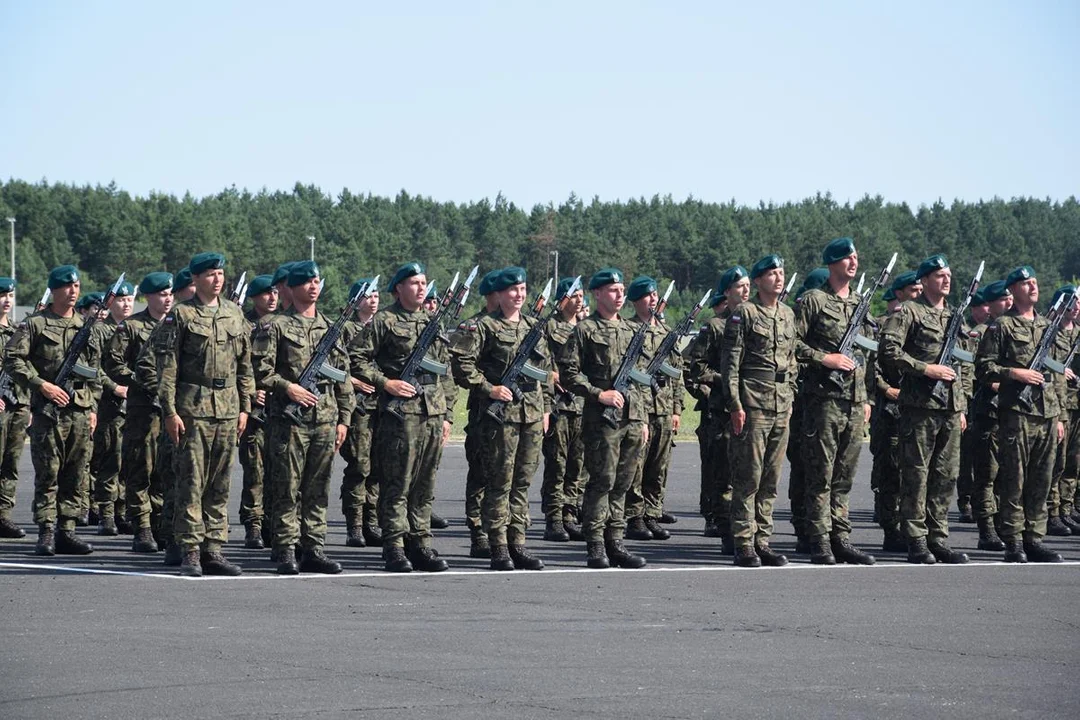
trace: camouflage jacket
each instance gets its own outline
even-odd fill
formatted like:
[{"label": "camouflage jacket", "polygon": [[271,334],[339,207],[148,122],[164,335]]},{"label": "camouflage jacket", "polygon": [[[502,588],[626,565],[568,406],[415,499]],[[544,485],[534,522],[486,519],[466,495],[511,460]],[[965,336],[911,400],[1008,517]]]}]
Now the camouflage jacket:
[{"label": "camouflage jacket", "polygon": [[726,390],[728,413],[751,408],[782,414],[789,412],[794,399],[799,368],[795,355],[796,343],[796,322],[794,312],[787,305],[779,304],[774,308],[766,308],[756,296],[735,308],[726,324],[720,374]]},{"label": "camouflage jacket", "polygon": [[[99,421],[104,421],[122,414],[126,411],[124,398],[119,397],[114,393],[119,384],[103,373],[101,377],[102,392],[98,407]],[[94,324],[92,331],[92,341],[97,347],[97,353],[103,365],[109,342],[115,333],[118,323],[110,315]]]},{"label": "camouflage jacket", "polygon": [[[611,389],[616,374],[637,327],[618,315],[611,320],[605,320],[595,311],[591,316],[579,322],[557,361],[563,386],[585,399],[585,410],[595,412],[602,411],[604,407],[599,400],[600,392]],[[625,403],[619,416],[619,420],[648,421],[648,414],[645,406],[644,389],[634,383],[630,383],[629,401]]]},{"label": "camouflage jacket", "polygon": [[[12,379],[11,384],[11,391],[17,400],[19,405],[28,405],[30,396],[28,389],[24,386]],[[0,353],[5,349],[13,336],[16,329],[14,325],[8,324],[0,325]]]},{"label": "camouflage jacket", "polygon": [[727,321],[731,313],[726,307],[721,313],[711,318],[702,325],[697,335],[684,352],[686,369],[684,375],[685,385],[690,394],[698,400],[696,407],[707,413],[727,413],[726,391],[720,374],[724,334]]},{"label": "camouflage jacket", "polygon": [[[802,390],[810,395],[835,398],[856,403],[866,403],[868,399],[866,390],[865,361],[860,352],[856,351],[856,366],[853,371],[844,375],[844,385],[839,389],[827,379],[832,372],[822,364],[825,356],[837,352],[861,297],[851,289],[845,299],[836,294],[828,283],[821,289],[809,290],[802,295],[796,311],[797,344],[796,355],[799,362],[805,366]],[[875,330],[871,323],[867,322],[860,331],[868,338],[873,338]]]},{"label": "camouflage jacket", "polygon": [[[667,416],[672,415],[681,415],[683,410],[683,384],[661,373],[656,374],[657,385],[644,393],[647,412],[651,415]],[[658,320],[646,333],[641,365],[647,365],[652,359],[660,345],[671,330],[663,320]],[[667,363],[673,367],[681,370],[683,364],[681,355],[673,351],[667,359]],[[635,314],[627,320],[637,328],[643,321]]]},{"label": "camouflage jacket", "polygon": [[[378,396],[377,392],[373,392],[366,394],[358,389],[354,389],[355,398],[355,408],[364,410],[369,413],[375,411],[378,405]],[[347,348],[366,325],[360,323],[360,321],[354,317],[346,322],[341,336],[342,344]]]},{"label": "camouflage jacket", "polygon": [[1046,385],[1036,389],[1033,395],[1033,407],[1029,409],[1021,405],[1018,397],[1025,384],[1009,378],[1009,371],[1013,368],[1025,368],[1034,356],[1037,345],[1050,324],[1046,318],[1037,313],[1032,320],[1022,317],[1014,308],[991,322],[981,340],[976,361],[976,372],[980,383],[999,382],[999,410],[1008,410],[1028,415],[1045,418],[1055,418],[1062,412],[1061,385],[1048,376]]},{"label": "camouflage jacket", "polygon": [[129,317],[119,324],[109,341],[102,359],[102,369],[113,383],[128,387],[127,399],[129,408],[152,409],[159,409],[156,384],[152,387],[147,387],[139,383],[135,375],[135,365],[140,353],[159,323],[146,309]]},{"label": "camouflage jacket", "polygon": [[[53,313],[51,309],[47,308],[25,319],[19,324],[7,346],[4,355],[4,367],[17,384],[30,392],[31,408],[37,411],[48,401],[38,391],[45,382],[53,382],[63,363],[69,346],[84,323],[83,318],[77,313],[65,318]],[[101,393],[100,378],[92,379],[75,378],[75,393],[69,408],[96,411]],[[87,367],[96,369],[100,367],[99,346],[91,340],[79,355],[80,362]]]},{"label": "camouflage jacket", "polygon": [[[1076,384],[1069,384],[1065,375],[1054,374],[1054,379],[1060,386],[1060,392],[1064,409],[1071,411],[1080,410],[1080,390]],[[1080,328],[1075,325],[1068,329],[1061,329],[1056,339],[1055,358],[1063,362],[1067,357],[1073,345],[1080,336]],[[1080,352],[1071,364],[1074,372],[1080,375]]]},{"label": "camouflage jacket", "polygon": [[[558,359],[569,340],[576,326],[575,322],[566,321],[557,314],[546,322],[545,333],[550,357]],[[574,415],[580,415],[584,407],[584,398],[570,392],[560,377],[560,382],[555,388],[555,397],[553,409],[561,414]]]}]

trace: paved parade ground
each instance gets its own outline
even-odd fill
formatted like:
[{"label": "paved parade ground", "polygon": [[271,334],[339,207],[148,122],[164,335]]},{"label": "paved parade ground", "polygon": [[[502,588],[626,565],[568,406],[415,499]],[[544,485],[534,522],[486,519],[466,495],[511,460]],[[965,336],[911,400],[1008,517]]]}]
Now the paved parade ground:
[{"label": "paved parade ground", "polygon": [[[977,551],[975,525],[953,524],[953,547],[971,553],[971,566],[909,566],[901,556],[880,554],[877,567],[815,567],[798,555],[787,568],[738,569],[719,554],[719,541],[703,538],[698,508],[697,445],[685,442],[675,449],[666,507],[679,518],[670,541],[628,543],[650,562],[644,571],[586,570],[583,544],[544,543],[538,480],[534,483],[530,546],[549,566],[542,572],[491,573],[485,560],[470,560],[463,517],[464,453],[460,443],[447,449],[439,475],[436,509],[452,526],[436,533],[436,547],[453,568],[439,575],[383,573],[379,549],[345,549],[343,517],[333,500],[328,554],[345,565],[343,576],[278,577],[266,551],[242,550],[243,529],[235,525],[227,555],[245,568],[242,578],[181,579],[160,557],[130,554],[131,537],[90,538],[97,550],[89,557],[36,558],[31,518],[32,468],[25,452],[15,518],[29,533],[23,541],[0,540],[0,718],[370,718],[567,717],[674,718],[742,716],[748,718],[906,718],[1075,717],[1080,703],[1080,538],[1047,539],[1069,562],[1059,566],[1001,565],[1000,554]],[[852,502],[856,544],[874,552],[881,535],[871,523],[870,454],[864,451]],[[784,496],[778,503],[775,548],[791,554],[794,543]],[[234,523],[241,479],[237,464],[231,501]]]}]

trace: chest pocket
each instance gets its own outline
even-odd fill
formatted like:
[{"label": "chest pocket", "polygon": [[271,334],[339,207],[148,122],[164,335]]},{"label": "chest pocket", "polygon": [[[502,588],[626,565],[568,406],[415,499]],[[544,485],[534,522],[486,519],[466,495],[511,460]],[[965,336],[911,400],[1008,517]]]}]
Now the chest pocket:
[{"label": "chest pocket", "polygon": [[516,329],[504,328],[494,334],[491,350],[493,358],[497,364],[505,368],[509,366],[515,356],[520,340],[519,335]]},{"label": "chest pocket", "polygon": [[822,307],[816,327],[817,335],[833,346],[838,346],[846,331],[849,320],[842,308],[829,304]]},{"label": "chest pocket", "polygon": [[205,353],[215,342],[215,329],[212,322],[200,318],[188,324],[184,339],[184,350],[190,353],[197,354]]},{"label": "chest pocket", "polygon": [[291,364],[296,362],[307,355],[306,349],[308,344],[305,334],[297,328],[290,327],[281,330],[281,339],[279,355],[284,354],[285,361]]},{"label": "chest pocket", "polygon": [[1026,366],[1034,354],[1035,333],[1032,327],[1018,324],[1012,328],[1006,337],[1005,352],[1009,364],[1020,366]]},{"label": "chest pocket", "polygon": [[[587,341],[584,345],[585,354],[582,370],[587,373],[607,366],[614,352],[617,340],[617,331],[613,329],[598,329],[589,334]],[[609,371],[604,371],[605,376]]]},{"label": "chest pocket", "polygon": [[755,320],[749,328],[749,332],[747,336],[747,344],[750,349],[760,354],[769,352],[773,344],[774,334],[773,323],[763,317]]},{"label": "chest pocket", "polygon": [[945,332],[944,319],[938,315],[926,314],[917,325],[916,341],[922,349],[935,351],[939,349],[944,339]]},{"label": "chest pocket", "polygon": [[389,333],[387,339],[391,341],[393,353],[400,355],[407,355],[411,350],[414,344],[414,340],[418,337],[418,332],[413,324],[405,322],[399,322],[392,325],[388,326]]}]

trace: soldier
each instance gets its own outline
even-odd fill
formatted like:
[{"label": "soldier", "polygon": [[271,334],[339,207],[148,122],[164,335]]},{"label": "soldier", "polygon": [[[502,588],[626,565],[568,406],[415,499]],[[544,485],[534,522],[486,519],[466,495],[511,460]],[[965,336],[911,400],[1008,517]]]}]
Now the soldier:
[{"label": "soldier", "polygon": [[[916,274],[923,287],[921,295],[913,301],[903,304],[898,312],[888,318],[881,332],[880,350],[883,368],[900,375],[900,451],[902,470],[900,514],[902,528],[908,544],[908,562],[916,564],[963,564],[969,562],[966,554],[952,550],[948,544],[948,509],[959,472],[960,437],[966,426],[966,407],[971,385],[970,373],[937,363],[954,310],[946,303],[951,287],[951,271],[944,255],[932,255],[920,264]],[[943,404],[931,392],[938,380],[947,383],[947,395]]]},{"label": "soldier", "polygon": [[[5,371],[0,378],[0,538],[17,539],[25,537],[25,531],[11,520],[11,514],[15,505],[18,480],[18,467],[23,451],[29,418],[29,393],[14,381],[11,375]],[[0,277],[0,348],[6,347],[15,332],[12,313],[16,283],[12,278]]]},{"label": "soldier", "polygon": [[[525,545],[525,532],[529,525],[528,487],[539,464],[542,441],[548,425],[553,389],[548,351],[543,343],[538,343],[530,356],[530,364],[550,374],[546,384],[524,377],[518,382],[518,395],[501,383],[502,376],[515,360],[522,342],[539,319],[521,314],[527,299],[526,271],[519,266],[501,269],[491,280],[490,289],[499,307],[477,321],[466,331],[476,336],[453,355],[455,380],[476,398],[477,433],[481,440],[480,457],[488,483],[484,495],[482,511],[491,551],[490,566],[492,570],[542,570],[544,563],[528,551]],[[504,403],[501,423],[488,413],[493,401]]]},{"label": "soldier", "polygon": [[[431,316],[435,313],[439,304],[439,297],[437,287],[435,282],[431,281],[428,286],[427,294],[426,294],[423,305],[424,310]],[[446,529],[449,525],[448,521],[436,513],[433,506],[430,515],[430,527],[433,529]]]},{"label": "soldier", "polygon": [[[52,292],[51,302],[46,308],[21,322],[5,350],[4,367],[16,383],[31,394],[32,421],[29,432],[32,458],[35,471],[34,520],[39,530],[35,551],[38,555],[71,554],[90,554],[94,548],[75,535],[75,522],[82,510],[80,488],[90,450],[90,438],[97,421],[96,408],[101,390],[98,378],[79,378],[73,384],[75,392],[72,397],[54,382],[71,344],[84,322],[74,311],[80,289],[80,277],[76,267],[68,265],[55,268],[49,273],[48,287]],[[89,342],[78,357],[85,367],[94,368],[100,366],[96,347]]]},{"label": "soldier", "polygon": [[[978,451],[970,415],[967,427],[961,436],[960,469],[957,481],[957,505],[960,523],[976,523],[972,507],[972,491],[974,456]],[[980,288],[972,297],[969,308],[971,316],[964,321],[964,347],[974,353],[977,348],[977,340],[973,334],[977,327],[986,325],[989,321],[989,311],[988,304],[984,296],[984,289]],[[971,405],[969,397],[969,410]]]},{"label": "soldier", "polygon": [[277,313],[283,313],[292,306],[292,300],[291,289],[287,284],[288,273],[295,261],[280,264],[272,276],[271,285],[277,290],[278,296]]},{"label": "soldier", "polygon": [[[377,510],[379,495],[379,475],[374,467],[373,438],[375,433],[378,405],[374,386],[351,374],[350,378],[355,397],[355,404],[346,441],[341,447],[340,454],[346,462],[340,490],[340,497],[347,527],[346,545],[351,547],[382,546],[382,537]],[[341,339],[346,347],[371,321],[379,307],[380,298],[377,289],[361,301],[353,318],[346,325]],[[374,278],[360,278],[350,289],[350,299]]]},{"label": "soldier", "polygon": [[[76,521],[76,526],[98,526],[100,519],[95,499],[94,477],[90,471],[93,445],[91,440],[90,450],[85,457],[85,463],[80,475],[79,498],[81,512]],[[107,338],[99,323],[108,314],[101,307],[105,294],[101,292],[92,292],[80,295],[74,310],[84,321],[93,314],[97,315],[97,322],[91,332],[90,342],[94,347],[95,356],[100,356]]]},{"label": "soldier", "polygon": [[[1072,417],[1080,406],[1080,397],[1077,392],[1075,371],[1066,367],[1066,374],[1054,377],[1061,389],[1062,409],[1059,419],[1064,427],[1064,436],[1058,444],[1052,479],[1048,497],[1048,512],[1047,535],[1065,536],[1080,533],[1080,526],[1070,516],[1075,488],[1075,475],[1066,474],[1070,439],[1076,434],[1072,424]],[[1072,308],[1064,318],[1057,339],[1055,356],[1062,361],[1066,358],[1080,334],[1075,322],[1080,312],[1080,303],[1074,303]],[[1051,308],[1061,297],[1076,293],[1076,286],[1066,285],[1056,291],[1050,303]]]},{"label": "soldier", "polygon": [[[239,444],[239,460],[243,471],[239,515],[239,519],[245,527],[245,549],[263,549],[267,543],[263,535],[267,497],[265,452],[266,440],[266,391],[257,389],[251,414]],[[258,275],[248,284],[247,297],[252,300],[253,307],[243,314],[251,326],[252,338],[261,321],[277,311],[278,292],[272,283],[273,275]]]},{"label": "soldier", "polygon": [[[586,477],[584,469],[584,448],[582,442],[582,415],[585,400],[564,388],[556,367],[553,378],[555,396],[548,429],[543,442],[544,466],[544,478],[541,490],[542,510],[545,516],[545,540],[557,542],[583,542],[585,538],[578,521],[580,500]],[[563,308],[546,323],[545,334],[550,357],[555,358],[561,354],[578,322],[577,315],[583,303],[583,291],[578,289]],[[555,304],[561,302],[572,285],[575,278],[561,279],[556,289]]]},{"label": "soldier", "polygon": [[[666,376],[658,373],[657,385],[644,393],[649,427],[649,440],[644,449],[644,455],[627,494],[625,512],[628,519],[626,538],[640,540],[668,540],[671,532],[660,526],[664,496],[674,437],[680,427],[683,404],[683,390],[681,384],[670,382]],[[656,282],[652,277],[640,276],[632,281],[627,290],[627,299],[634,304],[635,313],[628,321],[635,326],[649,322],[649,328],[646,332],[643,359],[650,360],[671,329],[662,319],[654,318],[653,313],[659,301]],[[678,369],[682,364],[680,356],[673,352],[667,361]]]},{"label": "soldier", "polygon": [[[327,558],[324,552],[330,477],[334,455],[345,441],[354,404],[351,383],[321,380],[318,396],[297,382],[332,323],[316,310],[320,290],[319,267],[312,260],[292,264],[286,281],[293,301],[292,307],[280,315],[260,322],[253,341],[252,360],[256,378],[256,387],[267,394],[267,449],[274,457],[270,487],[274,494],[273,543],[279,574],[294,575],[303,572],[334,574],[341,573],[341,565]],[[326,362],[344,367],[348,360],[341,342]],[[284,411],[298,405],[300,423]],[[298,565],[294,548],[299,544],[303,553]]]},{"label": "soldier", "polygon": [[[98,421],[93,438],[93,448],[90,471],[99,520],[98,535],[115,537],[118,533],[132,534],[134,530],[126,518],[126,486],[121,464],[122,438],[127,410],[127,386],[116,383],[107,373],[102,378],[102,394],[98,410]],[[107,347],[119,324],[131,315],[134,304],[135,288],[130,282],[123,282],[118,290],[105,318],[93,326],[99,337],[102,359],[106,355]]]},{"label": "soldier", "polygon": [[223,556],[222,549],[228,535],[228,501],[231,464],[238,437],[243,434],[255,392],[251,363],[249,326],[238,306],[220,296],[224,283],[225,256],[211,252],[195,254],[189,265],[196,291],[194,298],[174,308],[162,323],[171,326],[172,347],[161,357],[159,392],[165,430],[176,446],[177,480],[174,522],[174,540],[182,549],[181,575],[238,575],[242,570]]},{"label": "soldier", "polygon": [[797,375],[795,317],[793,311],[778,300],[785,287],[784,262],[778,255],[768,255],[753,265],[750,275],[757,291],[754,299],[736,306],[726,325],[721,370],[731,425],[730,454],[732,473],[731,531],[735,545],[734,563],[740,567],[783,566],[788,562],[786,557],[770,548],[769,543],[773,528],[773,509],[789,432],[789,422]]},{"label": "soldier", "polygon": [[[596,307],[591,316],[579,322],[558,361],[560,379],[572,392],[585,398],[583,418],[583,443],[588,474],[582,510],[583,531],[586,538],[588,566],[594,568],[620,567],[625,568],[645,567],[645,559],[627,551],[623,543],[625,526],[624,507],[626,493],[634,478],[644,445],[648,440],[647,415],[641,389],[631,388],[628,399],[611,387],[620,364],[634,335],[635,327],[618,315],[625,301],[622,271],[608,267],[594,274],[589,283]],[[603,414],[607,407],[615,408],[617,418],[616,427],[609,425]]]},{"label": "soldier", "polygon": [[[375,315],[372,321],[353,341],[349,349],[354,374],[378,390],[380,407],[375,443],[381,482],[378,513],[383,533],[383,556],[388,572],[409,572],[413,569],[430,572],[445,571],[449,566],[432,546],[430,518],[436,472],[451,429],[455,387],[447,378],[424,370],[416,379],[422,390],[400,379],[400,374],[424,328],[432,319],[422,306],[428,288],[424,267],[420,263],[411,262],[399,267],[386,289],[395,297],[395,302]],[[440,342],[433,346],[429,354],[440,363],[447,360],[446,345]],[[386,409],[391,398],[402,398],[403,419]],[[406,535],[411,543],[407,558],[405,549]]]},{"label": "soldier", "polygon": [[195,296],[196,289],[192,281],[192,277],[190,268],[186,267],[176,273],[174,277],[173,290],[174,306],[180,303],[188,301]]},{"label": "soldier", "polygon": [[158,438],[161,433],[161,414],[157,402],[157,388],[140,386],[134,375],[135,362],[154,329],[171,309],[173,302],[172,290],[173,276],[165,272],[154,272],[144,276],[138,288],[147,303],[146,309],[121,321],[112,336],[102,361],[102,369],[113,383],[127,389],[127,415],[122,434],[122,468],[128,517],[134,529],[132,551],[139,553],[155,553],[159,549],[154,536],[159,525],[164,493],[160,463]]}]

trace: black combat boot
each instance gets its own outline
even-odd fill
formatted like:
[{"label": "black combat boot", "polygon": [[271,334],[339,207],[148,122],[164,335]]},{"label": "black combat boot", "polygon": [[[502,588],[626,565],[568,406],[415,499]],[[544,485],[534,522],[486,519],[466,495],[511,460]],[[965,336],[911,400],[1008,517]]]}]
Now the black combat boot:
[{"label": "black combat boot", "polygon": [[1021,542],[1014,538],[1004,540],[1005,549],[1004,556],[1004,561],[1008,563],[1027,563],[1028,559]]},{"label": "black combat boot", "polygon": [[612,566],[627,569],[638,569],[643,567],[647,564],[645,558],[630,553],[624,546],[622,539],[617,537],[614,532],[609,529],[605,535],[606,538],[605,547],[608,558]]},{"label": "black combat boot", "polygon": [[850,543],[849,539],[845,537],[843,538],[835,538],[830,541],[831,549],[836,560],[847,564],[868,565],[874,565],[876,560],[873,556],[867,553]]},{"label": "black combat boot", "polygon": [[721,535],[721,555],[728,557],[733,557],[735,550],[734,537],[729,533],[725,533]]},{"label": "black combat boot", "polygon": [[431,529],[445,529],[449,527],[449,522],[445,519],[432,511],[430,515],[430,525]]},{"label": "black combat boot", "polygon": [[545,528],[544,540],[554,542],[569,542],[570,536],[565,527],[563,519],[557,515],[547,516]]},{"label": "black combat boot", "polygon": [[89,544],[79,538],[75,533],[74,529],[64,529],[62,528],[56,531],[55,542],[56,554],[81,555],[87,555],[93,553],[93,547]]},{"label": "black combat boot", "polygon": [[713,538],[717,538],[722,536],[721,528],[711,519],[706,518],[703,534],[704,537]]},{"label": "black combat boot", "polygon": [[976,520],[972,512],[971,504],[965,503],[963,504],[958,504],[959,518],[959,523],[972,524],[976,522]]},{"label": "black combat boot", "polygon": [[514,568],[518,570],[527,570],[536,571],[541,570],[545,567],[543,561],[529,552],[523,543],[522,545],[509,545],[509,554],[512,560]]},{"label": "black combat boot", "polygon": [[928,544],[928,548],[938,562],[944,564],[967,564],[970,560],[966,553],[955,551],[944,541],[936,541]]},{"label": "black combat boot", "polygon": [[196,549],[191,549],[183,552],[182,561],[180,565],[180,574],[185,576],[194,577],[201,577],[203,572],[200,561],[200,552]]},{"label": "black combat boot", "polygon": [[346,546],[360,548],[366,547],[366,540],[364,537],[362,522],[355,512],[346,515],[346,530],[347,528]]},{"label": "black combat boot", "polygon": [[1005,549],[1005,544],[998,535],[995,529],[991,518],[984,517],[978,519],[979,538],[977,546],[979,550],[997,551],[1001,551]]},{"label": "black combat boot", "polygon": [[647,530],[651,533],[652,539],[657,540],[667,540],[671,537],[671,533],[666,529],[661,527],[657,518],[646,516],[644,519],[644,524]]},{"label": "black combat boot", "polygon": [[646,526],[643,518],[641,516],[629,519],[625,532],[625,538],[632,540],[653,540],[653,534]]},{"label": "black combat boot", "polygon": [[825,565],[836,565],[837,559],[833,552],[832,546],[828,536],[823,535],[815,538],[811,541],[810,556],[810,560],[812,564]]},{"label": "black combat boot", "polygon": [[1060,517],[1062,522],[1069,528],[1073,535],[1080,535],[1080,524],[1072,518],[1072,515],[1063,513]]},{"label": "black combat boot", "polygon": [[907,553],[907,544],[905,539],[898,529],[888,528],[883,531],[884,535],[882,546],[882,551],[893,553]]},{"label": "black combat boot", "polygon": [[505,545],[490,545],[490,569],[494,571],[511,571],[516,568],[510,556],[508,547]]},{"label": "black combat boot", "polygon": [[101,514],[97,532],[98,536],[116,536],[119,534],[115,518],[111,515],[107,515]]},{"label": "black combat boot", "polygon": [[1073,531],[1065,524],[1059,516],[1052,516],[1048,519],[1046,535],[1057,536],[1071,536]]},{"label": "black combat boot", "polygon": [[1023,549],[1029,561],[1036,563],[1060,563],[1064,561],[1061,555],[1047,547],[1039,540],[1025,540],[1023,543]]},{"label": "black combat boot", "polygon": [[760,560],[762,565],[769,567],[782,567],[788,565],[788,559],[784,555],[777,552],[770,547],[767,543],[759,542],[755,547],[755,551]]},{"label": "black combat boot", "polygon": [[1069,517],[1076,523],[1080,524],[1080,505],[1078,505],[1073,508],[1069,514]]},{"label": "black combat boot", "polygon": [[582,531],[575,515],[570,513],[565,513],[563,519],[563,524],[571,542],[585,542],[585,537]]},{"label": "black combat boot", "polygon": [[134,535],[132,543],[132,551],[138,553],[156,553],[159,549],[158,545],[154,539],[151,529],[148,527],[140,527]]},{"label": "black combat boot", "polygon": [[392,545],[384,545],[383,550],[383,558],[385,562],[385,571],[395,573],[407,573],[413,571],[413,566],[407,558],[403,547]]},{"label": "black combat boot", "polygon": [[19,539],[25,537],[26,534],[24,530],[13,522],[7,516],[0,517],[0,538],[11,539]]},{"label": "black combat boot", "polygon": [[181,566],[183,559],[183,555],[182,548],[172,540],[166,542],[163,562],[164,566],[177,567]]},{"label": "black combat boot", "polygon": [[812,545],[811,541],[808,537],[801,535],[797,535],[796,539],[795,550],[794,550],[796,554],[804,554],[808,555],[812,553]]},{"label": "black combat boot", "polygon": [[300,571],[296,558],[293,546],[286,546],[277,550],[275,556],[278,562],[277,573],[281,575],[298,575]]},{"label": "black combat boot", "polygon": [[241,567],[231,562],[225,558],[219,548],[201,553],[200,560],[204,574],[215,576],[238,576],[242,574]]},{"label": "black combat boot", "polygon": [[38,539],[35,548],[35,554],[42,556],[52,556],[56,553],[54,527],[52,524],[42,523],[39,527]]},{"label": "black combat boot", "polygon": [[931,565],[936,563],[937,559],[930,551],[927,545],[927,541],[925,537],[911,538],[908,541],[908,562],[912,564],[926,564]]},{"label": "black combat boot", "polygon": [[116,528],[119,535],[133,535],[135,530],[135,529],[131,522],[121,515],[117,515],[115,521]]},{"label": "black combat boot", "polygon": [[677,524],[677,518],[670,513],[666,512],[662,512],[657,521],[662,524]]},{"label": "black combat boot", "polygon": [[300,571],[308,573],[329,574],[340,574],[342,571],[342,567],[339,563],[328,558],[325,554],[322,548],[311,548],[304,551],[299,566]]},{"label": "black combat boot", "polygon": [[363,536],[366,543],[372,547],[381,547],[383,543],[383,537],[381,529],[378,522],[376,509],[365,507],[362,512],[363,524]]},{"label": "black combat boot", "polygon": [[489,540],[482,527],[472,527],[470,530],[470,557],[480,559],[486,559],[491,558],[491,550]]},{"label": "black combat boot", "polygon": [[257,521],[249,521],[245,526],[245,535],[244,548],[257,550],[266,548],[263,540],[261,522]]},{"label": "black combat boot", "polygon": [[435,573],[444,571],[450,568],[446,560],[442,559],[434,548],[428,547],[417,547],[412,550],[409,558],[414,568],[419,571]]},{"label": "black combat boot", "polygon": [[605,548],[605,543],[590,541],[586,543],[587,553],[587,567],[595,569],[606,569],[611,567]]},{"label": "black combat boot", "polygon": [[749,544],[740,544],[735,547],[734,564],[739,567],[750,568],[755,568],[760,567],[762,563],[753,546]]}]

